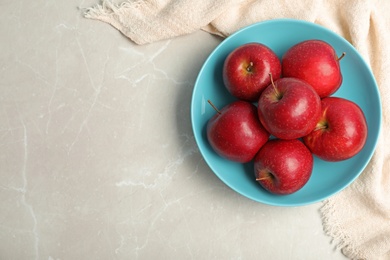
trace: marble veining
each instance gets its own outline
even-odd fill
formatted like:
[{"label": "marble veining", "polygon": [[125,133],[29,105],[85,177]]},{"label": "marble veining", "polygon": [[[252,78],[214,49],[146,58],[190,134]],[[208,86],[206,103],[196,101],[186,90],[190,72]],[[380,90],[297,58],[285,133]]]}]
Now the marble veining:
[{"label": "marble veining", "polygon": [[94,0],[48,1],[5,1],[0,4],[1,23],[0,96],[0,198],[0,259],[261,259],[343,259],[342,254],[333,247],[329,238],[324,235],[319,216],[320,203],[300,208],[277,208],[254,202],[237,194],[222,183],[212,172],[203,159],[196,145],[191,127],[190,106],[192,91],[197,75],[207,57],[222,39],[200,31],[190,35],[138,47],[108,24],[86,19],[82,15],[82,9],[98,3]]}]

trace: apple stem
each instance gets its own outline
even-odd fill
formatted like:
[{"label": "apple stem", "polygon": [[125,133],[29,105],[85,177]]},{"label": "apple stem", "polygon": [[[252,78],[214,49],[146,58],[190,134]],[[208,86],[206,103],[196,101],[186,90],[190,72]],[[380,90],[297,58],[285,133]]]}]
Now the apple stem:
[{"label": "apple stem", "polygon": [[313,130],[316,131],[322,129],[327,129],[328,127],[326,124],[323,124],[316,126],[317,127]]},{"label": "apple stem", "polygon": [[268,176],[263,177],[257,178],[256,177],[256,181],[267,180],[272,179]]},{"label": "apple stem", "polygon": [[247,65],[246,69],[248,72],[252,72],[253,64],[253,62],[250,62],[248,66]]},{"label": "apple stem", "polygon": [[270,72],[269,74],[271,82],[272,85],[276,96],[279,101],[282,97],[281,93],[278,91],[274,83],[272,74]]},{"label": "apple stem", "polygon": [[337,61],[340,61],[346,54],[347,53],[343,52],[340,57],[338,57]]},{"label": "apple stem", "polygon": [[220,110],[209,100],[208,101],[208,102],[218,114],[221,114]]},{"label": "apple stem", "polygon": [[258,174],[260,175],[256,175],[259,177],[256,177],[256,181],[269,180],[273,180],[275,178],[273,174],[270,172],[266,170],[264,170],[260,173]]}]

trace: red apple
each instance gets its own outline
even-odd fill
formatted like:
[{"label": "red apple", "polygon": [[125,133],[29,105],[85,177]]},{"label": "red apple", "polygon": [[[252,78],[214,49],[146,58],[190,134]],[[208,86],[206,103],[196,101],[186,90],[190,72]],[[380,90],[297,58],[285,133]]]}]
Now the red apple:
[{"label": "red apple", "polygon": [[302,188],[307,183],[311,176],[313,168],[313,156],[307,147],[300,141],[296,139],[290,140],[273,139],[268,141],[260,150],[254,159],[254,169],[256,179],[261,186],[270,192],[275,194],[284,195],[290,194],[295,192]]},{"label": "red apple", "polygon": [[281,139],[294,139],[302,137],[310,133],[315,127],[321,115],[321,103],[320,98],[313,88],[308,84],[301,80],[293,78],[280,78],[267,87],[262,93],[258,102],[258,115],[261,122],[267,131],[271,134]]},{"label": "red apple", "polygon": [[210,144],[217,154],[227,159],[237,162],[245,163],[251,161],[259,150],[267,141],[269,137],[269,133],[264,129],[259,120],[257,114],[256,106],[251,103],[244,101],[235,101],[225,106],[210,119],[207,124],[207,137]]},{"label": "red apple", "polygon": [[281,74],[281,64],[280,60],[274,52],[268,47],[260,43],[249,43],[242,45],[232,51],[225,60],[223,67],[223,79],[225,86],[230,93],[237,98],[243,100],[253,102],[257,101],[261,93],[270,83],[269,73],[272,73],[275,79],[280,78]]},{"label": "red apple", "polygon": [[330,97],[322,99],[322,115],[315,129],[309,134],[302,139],[311,152],[320,158],[327,161],[339,161],[351,158],[357,154],[363,148],[367,138],[368,130],[365,116],[360,107],[355,103],[347,99],[335,97]]},{"label": "red apple", "polygon": [[309,83],[317,92],[321,98],[329,96],[338,90],[342,82],[342,76],[340,68],[339,61],[345,54],[344,52],[340,58],[339,58],[331,45],[326,42],[319,40],[308,40],[299,43],[291,47],[282,57],[282,73],[283,77],[293,77],[301,79]]}]

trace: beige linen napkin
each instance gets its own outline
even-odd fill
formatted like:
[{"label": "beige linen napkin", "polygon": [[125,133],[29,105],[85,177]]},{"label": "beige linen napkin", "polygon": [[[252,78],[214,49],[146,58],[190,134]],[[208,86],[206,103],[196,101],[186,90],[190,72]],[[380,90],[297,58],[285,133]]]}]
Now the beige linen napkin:
[{"label": "beige linen napkin", "polygon": [[114,4],[108,1],[86,10],[85,17],[100,20],[110,24],[138,44],[144,44],[191,33],[200,29],[222,36],[227,36],[244,26],[260,21],[278,18],[293,18],[309,21],[325,26],[348,40],[363,56],[370,65],[375,75],[380,90],[383,109],[383,119],[382,130],[377,148],[369,165],[354,183],[336,195],[324,201],[321,213],[325,232],[332,237],[338,246],[347,257],[354,259],[390,259],[390,103],[390,15],[390,1],[348,0],[324,0],[320,1],[302,0],[293,1],[289,0],[225,0],[221,1],[207,0],[131,0],[120,4]]}]

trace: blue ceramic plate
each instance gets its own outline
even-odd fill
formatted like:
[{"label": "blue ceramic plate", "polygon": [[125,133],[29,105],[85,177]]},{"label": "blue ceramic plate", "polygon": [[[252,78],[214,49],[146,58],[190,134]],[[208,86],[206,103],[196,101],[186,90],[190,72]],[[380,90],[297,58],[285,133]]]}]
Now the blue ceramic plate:
[{"label": "blue ceramic plate", "polygon": [[[377,142],[381,124],[381,106],[379,93],[375,79],[369,67],[352,45],[343,38],[329,30],[319,25],[298,20],[280,19],[257,23],[240,30],[227,38],[213,51],[204,64],[199,74],[194,87],[191,106],[191,116],[194,135],[201,153],[212,171],[227,185],[232,189],[246,197],[265,204],[280,206],[295,206],[311,204],[322,200],[342,190],[355,180],[367,165],[373,154]],[[222,69],[225,58],[232,50],[241,45],[250,42],[260,42],[271,48],[281,58],[288,48],[301,41],[310,39],[321,39],[332,45],[338,54],[347,53],[340,63],[343,76],[343,82],[341,87],[333,96],[343,97],[355,102],[361,107],[366,117],[368,125],[368,139],[362,151],[353,158],[339,162],[326,162],[314,156],[314,167],[312,175],[307,184],[300,190],[290,195],[274,195],[264,190],[255,180],[253,169],[253,163],[243,164],[232,162],[222,158],[214,152],[207,141],[206,132],[207,121],[214,115],[215,111],[207,102],[209,98],[219,109],[236,99],[227,92],[224,86],[222,76]]]}]

